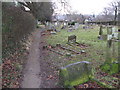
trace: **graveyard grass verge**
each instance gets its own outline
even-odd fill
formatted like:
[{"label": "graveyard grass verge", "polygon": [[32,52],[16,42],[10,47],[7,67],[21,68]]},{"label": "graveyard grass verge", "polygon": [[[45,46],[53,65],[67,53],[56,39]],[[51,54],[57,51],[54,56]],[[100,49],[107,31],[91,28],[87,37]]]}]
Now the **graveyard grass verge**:
[{"label": "graveyard grass verge", "polygon": [[[55,33],[57,34],[47,36],[46,35],[45,40],[49,46],[50,46],[56,47],[56,44],[60,44],[65,47],[67,47],[71,49],[76,51],[77,52],[82,51],[82,50],[86,52],[84,53],[73,55],[75,54],[71,53],[69,54],[72,54],[70,55],[74,57],[69,57],[65,55],[63,56],[56,56],[56,54],[54,53],[49,53],[51,57],[53,62],[54,62],[54,64],[60,68],[61,67],[63,67],[69,64],[81,61],[88,61],[92,63],[93,70],[94,74],[97,70],[98,67],[99,69],[101,65],[103,65],[106,60],[106,53],[107,41],[105,40],[100,40],[98,39],[99,33],[99,26],[93,26],[93,29],[86,29],[86,30],[80,27],[78,28],[80,29],[74,30],[71,32],[69,32],[65,29],[60,30],[62,31]],[[70,45],[66,43],[68,43],[68,36],[70,36],[71,35],[76,35],[76,41],[82,45],[85,45],[81,47],[82,46],[77,46],[73,44]],[[115,43],[115,57],[113,59],[117,60],[118,54],[118,45],[119,44]],[[107,80],[106,78],[105,82],[101,82],[103,83],[103,86],[109,87],[113,87],[112,86],[105,84],[104,84]],[[112,73],[116,73],[116,71],[114,71],[114,68],[116,68],[116,65],[113,65],[113,71],[111,73],[112,76]],[[61,51],[67,52],[69,53],[68,51],[63,50],[59,49],[59,51],[60,51],[63,52]],[[107,32],[107,28],[105,28],[103,34],[106,32]],[[112,79],[113,79],[114,82],[114,79],[112,78],[111,78],[110,78],[112,82]],[[55,49],[56,51],[58,50],[56,49]]]}]

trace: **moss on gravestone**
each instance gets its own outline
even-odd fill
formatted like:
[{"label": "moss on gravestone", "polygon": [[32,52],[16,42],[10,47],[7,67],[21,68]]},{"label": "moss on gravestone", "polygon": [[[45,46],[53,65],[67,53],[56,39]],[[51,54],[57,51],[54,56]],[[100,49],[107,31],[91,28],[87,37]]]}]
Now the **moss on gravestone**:
[{"label": "moss on gravestone", "polygon": [[72,87],[86,82],[92,79],[93,77],[91,65],[89,62],[85,61],[80,61],[82,62],[79,62],[67,65],[67,66],[61,68],[60,71],[60,84],[65,87]]},{"label": "moss on gravestone", "polygon": [[110,74],[113,74],[118,73],[118,63],[114,63],[108,64],[107,63],[101,66],[101,68],[102,70]]}]

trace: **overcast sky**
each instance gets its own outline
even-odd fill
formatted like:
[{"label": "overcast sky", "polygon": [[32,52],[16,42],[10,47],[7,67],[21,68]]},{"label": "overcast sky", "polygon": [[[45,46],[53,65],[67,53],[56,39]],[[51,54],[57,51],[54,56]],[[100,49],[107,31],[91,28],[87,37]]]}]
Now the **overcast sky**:
[{"label": "overcast sky", "polygon": [[[65,0],[68,1],[70,5],[73,10],[79,12],[77,13],[86,14],[100,14],[102,12],[105,7],[109,6],[110,3],[116,1],[120,1],[118,0]],[[63,8],[61,10],[61,5],[59,4],[57,4],[58,8],[60,8],[58,11],[56,8],[55,13],[61,14],[65,14],[63,13],[65,12]],[[58,0],[43,0],[46,1],[53,1],[58,2]],[[41,0],[37,0],[39,1]]]},{"label": "overcast sky", "polygon": [[[97,14],[97,15],[101,13],[103,11],[104,7],[108,7],[110,3],[116,1],[120,1],[118,0],[65,0],[68,1],[73,10],[79,12],[77,13],[86,14]],[[61,11],[61,13],[62,15],[64,12],[63,8]],[[58,12],[56,11],[58,13],[60,13],[58,10]],[[59,4],[58,7],[60,7]]]},{"label": "overcast sky", "polygon": [[103,8],[108,6],[110,2],[115,1],[116,0],[69,0],[69,2],[73,9],[78,11],[79,12],[83,14],[100,14],[98,13],[102,12]]}]

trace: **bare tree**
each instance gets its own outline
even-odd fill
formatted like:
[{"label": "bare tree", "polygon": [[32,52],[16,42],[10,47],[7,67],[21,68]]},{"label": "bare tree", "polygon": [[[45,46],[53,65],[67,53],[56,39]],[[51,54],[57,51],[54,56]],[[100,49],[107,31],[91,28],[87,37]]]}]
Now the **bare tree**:
[{"label": "bare tree", "polygon": [[102,19],[105,21],[113,21],[114,19],[113,11],[111,7],[105,7],[102,13]]},{"label": "bare tree", "polygon": [[113,1],[115,2],[111,2],[110,7],[111,5],[113,12],[114,10],[114,24],[116,25],[117,16],[118,12],[118,4],[120,1]]},{"label": "bare tree", "polygon": [[120,1],[114,1],[115,2],[111,2],[109,5],[109,7],[106,7],[104,8],[102,13],[96,17],[96,20],[101,21],[114,21],[114,25],[116,25],[117,18],[118,14],[118,4]]},{"label": "bare tree", "polygon": [[105,7],[103,11],[104,16],[105,15],[108,15],[112,13],[110,9],[112,8],[109,7]]},{"label": "bare tree", "polygon": [[23,1],[25,2],[19,2],[19,5],[20,3],[23,7],[21,8],[25,7],[24,8],[26,7],[29,8],[30,11],[29,12],[33,14],[33,15],[37,20],[44,21],[50,21],[52,19],[52,15],[54,10],[53,11],[53,6],[51,2],[36,2],[28,1],[30,2]]},{"label": "bare tree", "polygon": [[118,4],[118,24],[120,27],[120,1]]}]

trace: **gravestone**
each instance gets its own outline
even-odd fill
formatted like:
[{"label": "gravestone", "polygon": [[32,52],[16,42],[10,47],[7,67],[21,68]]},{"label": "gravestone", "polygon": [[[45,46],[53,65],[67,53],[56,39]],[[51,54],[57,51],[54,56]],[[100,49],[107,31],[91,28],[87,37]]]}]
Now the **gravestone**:
[{"label": "gravestone", "polygon": [[68,32],[72,32],[73,30],[73,28],[68,28]]},{"label": "gravestone", "polygon": [[102,25],[100,26],[99,35],[103,35],[103,32],[102,27],[103,29]]},{"label": "gravestone", "polygon": [[75,29],[78,29],[79,27],[79,23],[75,23]]},{"label": "gravestone", "polygon": [[58,22],[55,22],[55,26],[59,25],[58,24]]},{"label": "gravestone", "polygon": [[84,27],[83,25],[83,29],[86,29],[84,30],[88,29],[88,27],[86,24]]},{"label": "gravestone", "polygon": [[72,36],[68,36],[68,43],[75,43],[76,41],[76,36],[74,35],[70,35]]},{"label": "gravestone", "polygon": [[116,27],[113,27],[112,30],[112,36],[114,39],[118,39],[118,31]]},{"label": "gravestone", "polygon": [[[115,58],[114,55],[115,57],[115,43],[118,43],[116,41],[118,38],[118,31],[116,27],[108,27],[108,32],[107,30],[108,36],[107,41],[108,39],[108,45],[109,49],[113,49],[111,50],[112,56],[110,57]],[[109,33],[109,31],[110,31],[110,32]],[[109,52],[109,51],[108,50],[108,52]]]},{"label": "gravestone", "polygon": [[48,25],[48,29],[52,29],[52,25],[49,21]]},{"label": "gravestone", "polygon": [[[118,71],[118,64],[117,62],[116,64],[117,60],[115,56],[115,43],[116,43],[118,42],[115,42],[116,40],[113,35],[115,30],[113,29],[111,28],[113,27],[107,27],[107,45],[106,56],[106,60],[104,64],[102,66],[101,64],[101,69],[106,72],[110,74],[117,73]],[[117,45],[118,44],[116,44],[116,45]],[[118,51],[118,50],[117,49],[117,51]]]},{"label": "gravestone", "polygon": [[87,61],[80,61],[82,62],[78,62],[71,64],[70,64],[66,66],[61,68],[60,71],[60,84],[64,86],[65,87],[70,87],[78,85],[86,82],[87,81],[88,81],[93,78],[92,70],[91,63]]},{"label": "gravestone", "polygon": [[54,31],[49,32],[52,34],[56,34],[56,32]]},{"label": "gravestone", "polygon": [[103,35],[103,27],[104,26],[100,25],[99,34],[98,38],[101,40],[107,40],[107,35]]}]

